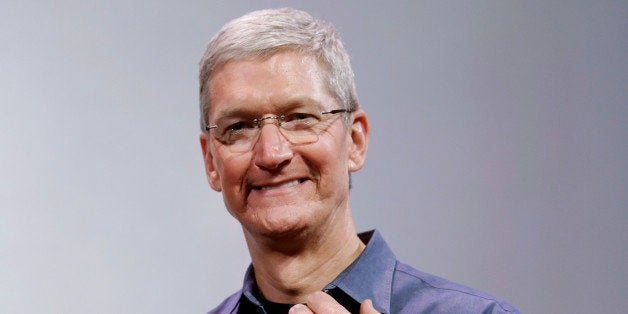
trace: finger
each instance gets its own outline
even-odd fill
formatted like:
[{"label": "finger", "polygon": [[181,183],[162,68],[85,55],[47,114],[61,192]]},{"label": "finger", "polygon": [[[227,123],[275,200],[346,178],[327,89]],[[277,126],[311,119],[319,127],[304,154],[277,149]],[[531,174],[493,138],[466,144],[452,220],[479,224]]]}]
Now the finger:
[{"label": "finger", "polygon": [[291,314],[308,314],[313,313],[306,305],[302,304],[297,304],[290,308],[290,309],[288,313]]},{"label": "finger", "polygon": [[374,307],[371,300],[369,299],[365,299],[361,304],[360,310],[360,314],[379,314],[379,313]]},{"label": "finger", "polygon": [[342,314],[349,313],[345,308],[329,295],[321,291],[318,291],[311,294],[307,297],[307,306],[315,313],[333,313]]}]

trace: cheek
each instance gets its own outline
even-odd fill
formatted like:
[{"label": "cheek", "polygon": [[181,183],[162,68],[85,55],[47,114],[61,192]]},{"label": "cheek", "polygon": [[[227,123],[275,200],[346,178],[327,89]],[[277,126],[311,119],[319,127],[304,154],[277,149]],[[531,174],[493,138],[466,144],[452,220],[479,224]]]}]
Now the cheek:
[{"label": "cheek", "polygon": [[245,174],[248,168],[250,159],[245,156],[241,155],[239,156],[232,156],[225,158],[221,158],[217,159],[216,164],[216,168],[219,174],[223,189],[232,190],[235,188],[239,188]]},{"label": "cheek", "polygon": [[309,160],[318,170],[321,176],[327,176],[327,180],[342,180],[343,176],[341,174],[348,172],[347,155],[346,143],[341,139],[331,140],[320,141],[316,147],[316,149],[311,151],[308,155],[304,156],[306,160]]},{"label": "cheek", "polygon": [[328,134],[328,137],[319,139],[319,153],[326,162],[338,166],[346,164],[347,158],[347,142],[345,138],[331,135],[333,134]]}]

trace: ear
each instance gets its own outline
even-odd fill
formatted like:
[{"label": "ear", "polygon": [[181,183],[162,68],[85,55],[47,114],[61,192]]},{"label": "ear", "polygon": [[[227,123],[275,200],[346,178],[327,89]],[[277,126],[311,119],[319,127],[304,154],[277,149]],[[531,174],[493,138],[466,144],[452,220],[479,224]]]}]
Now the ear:
[{"label": "ear", "polygon": [[350,126],[348,159],[348,168],[349,172],[355,172],[362,168],[365,162],[368,145],[369,133],[369,126],[366,114],[363,110],[359,109],[351,113],[352,117]]},{"label": "ear", "polygon": [[213,155],[210,149],[211,141],[208,134],[202,131],[199,136],[201,146],[202,150],[206,175],[208,182],[212,188],[216,191],[220,192],[222,190],[220,176],[213,162]]}]

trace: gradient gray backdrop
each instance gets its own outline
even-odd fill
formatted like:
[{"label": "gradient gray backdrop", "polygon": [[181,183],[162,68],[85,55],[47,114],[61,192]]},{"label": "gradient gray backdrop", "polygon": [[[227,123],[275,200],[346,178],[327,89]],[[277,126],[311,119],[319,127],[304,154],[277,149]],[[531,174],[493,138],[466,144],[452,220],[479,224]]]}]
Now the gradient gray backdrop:
[{"label": "gradient gray backdrop", "polygon": [[333,22],[339,29],[353,58],[361,104],[370,116],[372,135],[366,167],[353,178],[352,205],[359,229],[379,228],[402,260],[421,269],[500,295],[527,313],[596,313],[623,312],[628,308],[628,60],[628,3],[624,1],[330,1],[308,2],[243,1],[216,2],[204,1],[5,1],[0,2],[0,313],[204,313],[239,287],[249,259],[238,223],[225,211],[221,197],[206,184],[198,140],[197,63],[208,40],[225,22],[253,9],[291,5]]}]

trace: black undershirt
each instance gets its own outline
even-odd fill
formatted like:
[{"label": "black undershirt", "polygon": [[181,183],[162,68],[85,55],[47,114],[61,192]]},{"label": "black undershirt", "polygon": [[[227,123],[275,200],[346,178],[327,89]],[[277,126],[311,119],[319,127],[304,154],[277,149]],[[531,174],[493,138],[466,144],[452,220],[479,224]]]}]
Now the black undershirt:
[{"label": "black undershirt", "polygon": [[[340,289],[338,288],[334,288],[326,292],[351,313],[359,313],[360,303],[356,301]],[[267,314],[287,314],[289,310],[294,304],[275,303],[267,300],[258,292],[256,296],[261,302]],[[252,304],[243,296],[241,302],[239,313],[256,313],[256,307]]]},{"label": "black undershirt", "polygon": [[260,298],[260,300],[263,306],[267,313],[271,314],[286,314],[290,311],[288,310],[295,304],[291,304],[277,303],[269,301],[264,298]]}]

